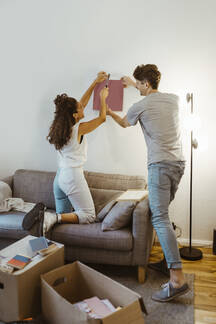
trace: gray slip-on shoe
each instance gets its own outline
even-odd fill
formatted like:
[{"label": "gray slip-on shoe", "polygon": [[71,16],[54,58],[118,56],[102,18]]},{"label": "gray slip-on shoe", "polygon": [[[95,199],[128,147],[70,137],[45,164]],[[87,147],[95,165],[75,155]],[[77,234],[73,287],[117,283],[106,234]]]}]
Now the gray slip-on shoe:
[{"label": "gray slip-on shoe", "polygon": [[174,288],[171,282],[166,282],[168,283],[161,285],[162,289],[158,291],[152,295],[152,299],[155,301],[162,302],[166,302],[171,300],[182,295],[187,293],[190,290],[188,284],[186,283],[182,285],[182,286],[178,288]]},{"label": "gray slip-on shoe", "polygon": [[34,224],[29,231],[30,234],[37,237],[43,236],[43,231],[44,215],[44,210],[40,210],[39,213],[37,220]]},{"label": "gray slip-on shoe", "polygon": [[45,206],[42,202],[38,203],[25,215],[23,219],[22,226],[24,230],[30,230],[35,223],[38,222],[40,217],[39,216],[40,212],[45,210]]}]

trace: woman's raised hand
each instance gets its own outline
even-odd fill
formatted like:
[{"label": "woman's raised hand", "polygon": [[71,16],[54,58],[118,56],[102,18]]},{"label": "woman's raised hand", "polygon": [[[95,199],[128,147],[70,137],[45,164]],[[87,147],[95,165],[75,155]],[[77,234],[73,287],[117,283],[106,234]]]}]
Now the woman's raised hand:
[{"label": "woman's raised hand", "polygon": [[104,99],[106,99],[109,93],[109,88],[108,87],[104,87],[100,92],[100,96],[101,100]]},{"label": "woman's raised hand", "polygon": [[106,80],[108,76],[106,72],[102,71],[97,74],[96,82],[99,83],[100,83]]}]

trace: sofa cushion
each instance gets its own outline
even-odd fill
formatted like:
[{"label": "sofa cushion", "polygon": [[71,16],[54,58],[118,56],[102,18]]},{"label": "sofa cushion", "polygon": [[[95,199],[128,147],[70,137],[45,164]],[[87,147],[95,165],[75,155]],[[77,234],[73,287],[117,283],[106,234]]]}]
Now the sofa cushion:
[{"label": "sofa cushion", "polygon": [[25,213],[16,211],[9,211],[11,212],[6,212],[0,213],[0,237],[3,238],[16,239],[14,240],[20,239],[25,236],[29,234],[28,232],[22,229],[22,223]]},{"label": "sofa cushion", "polygon": [[52,232],[52,240],[57,241],[71,247],[72,250],[74,246],[101,249],[109,250],[128,251],[132,250],[133,242],[131,231],[131,228],[125,228],[119,231],[102,232],[101,227],[101,223],[93,223],[91,224],[59,224],[55,226]]},{"label": "sofa cushion", "polygon": [[114,231],[129,225],[131,218],[132,212],[136,205],[136,203],[132,201],[119,201],[114,205],[105,217],[101,225],[102,232],[103,231]]},{"label": "sofa cushion", "polygon": [[90,188],[90,189],[94,203],[96,212],[96,216],[110,200],[116,199],[119,195],[123,193],[124,191],[115,190],[101,189],[94,188]]},{"label": "sofa cushion", "polygon": [[32,170],[17,170],[14,175],[13,184],[13,197],[20,198],[27,202],[32,202],[34,203],[43,202],[48,208],[55,209],[55,203],[53,191],[53,183],[55,175],[55,172],[36,171]]}]

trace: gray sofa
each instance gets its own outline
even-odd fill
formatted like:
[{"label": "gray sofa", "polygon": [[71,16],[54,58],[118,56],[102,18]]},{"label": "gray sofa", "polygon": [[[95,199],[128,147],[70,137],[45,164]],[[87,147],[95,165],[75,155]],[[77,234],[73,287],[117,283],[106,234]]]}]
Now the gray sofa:
[{"label": "gray sofa", "polygon": [[[145,278],[145,273],[153,240],[153,231],[150,219],[150,215],[147,198],[137,204],[133,211],[131,223],[128,227],[123,228],[119,230],[102,232],[101,227],[101,223],[85,224],[56,224],[50,234],[50,239],[65,244],[65,258],[68,263],[77,260],[86,263],[95,263],[119,265],[129,265],[138,267],[138,278],[139,282],[144,282]],[[42,202],[46,205],[48,209],[55,209],[55,205],[53,191],[53,181],[55,176],[55,172],[50,172],[27,170],[17,170],[14,175],[2,180],[8,183],[12,189],[13,197],[21,198],[25,201],[30,202]],[[85,171],[85,176],[91,191],[97,214],[116,194],[129,189],[144,189],[147,185],[143,176],[131,176],[115,174],[109,174]],[[0,214],[0,249],[1,249],[30,233],[23,230],[21,224],[25,213],[14,211]]]}]

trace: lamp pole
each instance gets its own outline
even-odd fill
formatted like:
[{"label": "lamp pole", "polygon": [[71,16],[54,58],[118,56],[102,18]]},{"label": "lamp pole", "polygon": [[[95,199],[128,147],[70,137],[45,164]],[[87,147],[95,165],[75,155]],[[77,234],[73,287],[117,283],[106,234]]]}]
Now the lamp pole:
[{"label": "lamp pole", "polygon": [[[198,147],[198,143],[196,139],[193,139],[193,129],[191,129],[191,140],[190,169],[190,214],[189,233],[189,247],[184,247],[179,249],[181,257],[188,260],[194,261],[202,259],[202,251],[196,248],[192,248],[192,198],[193,170],[193,149],[195,149]],[[188,93],[186,97],[187,101],[187,102],[191,102],[191,116],[193,113],[193,93]]]}]

